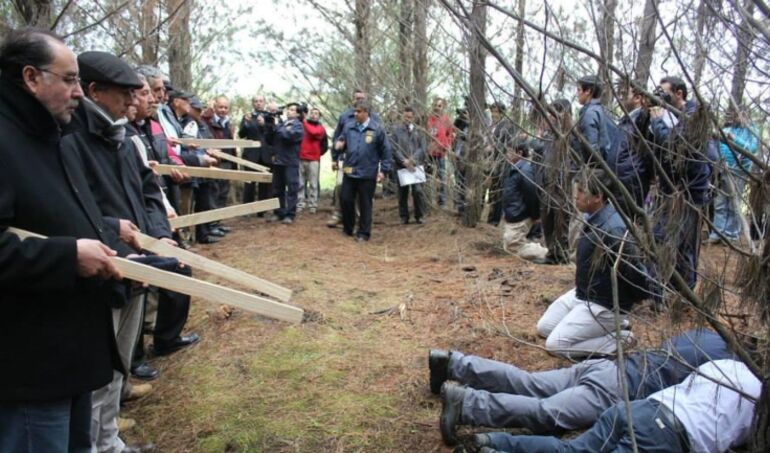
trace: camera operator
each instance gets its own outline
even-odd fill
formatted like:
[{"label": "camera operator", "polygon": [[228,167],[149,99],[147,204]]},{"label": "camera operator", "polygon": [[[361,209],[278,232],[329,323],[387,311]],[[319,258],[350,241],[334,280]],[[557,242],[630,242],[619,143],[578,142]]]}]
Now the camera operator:
[{"label": "camera operator", "polygon": [[[273,136],[273,141],[275,153],[273,157],[273,172],[272,189],[274,194],[279,200],[280,206],[269,220],[281,222],[288,225],[292,224],[296,214],[299,186],[299,155],[300,147],[304,134],[303,122],[304,118],[303,110],[298,103],[290,103],[285,106],[287,120],[283,121],[278,120]],[[278,111],[274,115],[279,115]]]},{"label": "camera operator", "polygon": [[[255,95],[252,99],[253,111],[242,118],[238,134],[239,138],[261,142],[261,148],[245,148],[243,152],[243,158],[263,166],[272,167],[272,150],[270,140],[276,124],[275,116],[266,109],[266,103],[264,95]],[[272,190],[271,183],[258,183],[251,182],[244,184],[243,203],[255,202],[255,195],[257,200],[264,200],[272,197]],[[260,212],[259,216],[264,215]]]},{"label": "camera operator", "polygon": [[[687,87],[682,79],[670,76],[662,79],[657,92],[666,105],[650,107],[650,127],[654,141],[654,153],[666,176],[658,178],[659,192],[664,196],[660,200],[664,209],[655,209],[660,213],[655,225],[654,232],[656,241],[663,246],[676,244],[678,250],[676,262],[676,269],[686,281],[690,288],[694,288],[697,280],[700,224],[703,207],[709,203],[709,192],[711,171],[710,148],[715,146],[705,133],[702,140],[689,132],[708,128],[704,125],[691,123],[701,115],[696,115],[698,106],[693,100],[687,100]],[[675,196],[682,194],[685,203],[673,203]],[[662,290],[656,292],[656,302],[662,302]],[[670,222],[675,217],[675,226]],[[680,113],[672,111],[671,106]]]}]

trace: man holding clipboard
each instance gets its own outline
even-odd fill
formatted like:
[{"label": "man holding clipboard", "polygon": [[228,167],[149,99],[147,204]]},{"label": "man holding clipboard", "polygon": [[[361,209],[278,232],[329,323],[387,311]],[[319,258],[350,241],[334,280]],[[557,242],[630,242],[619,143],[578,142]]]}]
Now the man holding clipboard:
[{"label": "man holding clipboard", "polygon": [[414,109],[408,106],[403,108],[402,123],[393,129],[393,150],[395,163],[398,171],[399,181],[399,213],[402,224],[409,224],[409,217],[408,200],[410,189],[412,194],[415,224],[424,224],[423,195],[422,184],[425,180],[425,174],[422,166],[426,153],[426,141],[424,135],[416,130],[414,123]]}]

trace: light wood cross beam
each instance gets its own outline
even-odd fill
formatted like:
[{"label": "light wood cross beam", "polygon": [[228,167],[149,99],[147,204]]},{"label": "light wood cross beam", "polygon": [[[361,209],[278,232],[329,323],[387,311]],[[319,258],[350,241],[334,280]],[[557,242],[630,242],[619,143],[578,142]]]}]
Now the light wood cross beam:
[{"label": "light wood cross beam", "polygon": [[188,138],[180,138],[175,140],[177,142],[185,146],[193,146],[199,148],[220,148],[218,149],[226,148],[257,148],[261,147],[261,142],[257,141],[238,139],[210,139]]},{"label": "light wood cross beam", "polygon": [[257,171],[265,173],[271,173],[269,168],[241,158],[233,156],[224,152],[217,150],[210,150],[209,153],[214,156],[221,159],[226,160]]},{"label": "light wood cross beam", "polygon": [[240,216],[257,213],[279,208],[280,204],[277,198],[264,200],[217,209],[192,214],[169,219],[170,226],[173,228],[179,228],[217,221]]},{"label": "light wood cross beam", "polygon": [[272,175],[268,173],[246,171],[228,170],[216,168],[206,167],[183,166],[162,164],[156,164],[151,167],[161,175],[168,175],[174,170],[187,174],[192,177],[215,179],[233,180],[249,182],[257,182],[268,183],[272,181]]},{"label": "light wood cross beam", "polygon": [[136,234],[143,249],[150,251],[162,256],[174,257],[193,268],[197,269],[242,285],[282,301],[288,302],[293,292],[289,289],[218,262],[186,250],[176,247],[156,238],[137,232]]},{"label": "light wood cross beam", "polygon": [[[112,261],[125,278],[150,285],[218,303],[229,305],[260,315],[275,319],[293,323],[301,323],[304,313],[302,309],[268,299],[218,285],[162,270],[123,258],[111,257]],[[31,237],[45,238],[44,236],[10,227],[7,231],[15,234],[24,239]]]}]

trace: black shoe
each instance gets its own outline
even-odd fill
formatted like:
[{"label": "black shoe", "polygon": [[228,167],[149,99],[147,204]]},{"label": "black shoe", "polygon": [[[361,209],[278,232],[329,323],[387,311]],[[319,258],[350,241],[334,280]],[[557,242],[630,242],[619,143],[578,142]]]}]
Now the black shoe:
[{"label": "black shoe", "polygon": [[440,428],[442,439],[447,446],[453,446],[458,443],[458,439],[456,435],[456,428],[460,420],[465,392],[465,387],[453,382],[446,382],[441,386],[442,410],[440,417]]},{"label": "black shoe", "polygon": [[368,242],[369,240],[369,238],[365,236],[362,236],[358,235],[360,236],[356,236],[355,240],[358,242]]},{"label": "black shoe", "polygon": [[145,362],[131,367],[131,374],[136,378],[141,380],[148,381],[154,380],[158,378],[160,374],[158,370],[154,368]]},{"label": "black shoe", "polygon": [[220,238],[219,237],[215,237],[212,235],[201,238],[196,241],[201,244],[214,244],[220,242]]},{"label": "black shoe", "polygon": [[409,223],[409,219],[407,218],[401,218],[401,224],[405,225]]},{"label": "black shoe", "polygon": [[436,395],[440,394],[441,388],[444,382],[448,380],[449,362],[451,352],[446,350],[432,349],[429,353],[430,386],[431,392]]},{"label": "black shoe", "polygon": [[197,343],[200,339],[199,335],[192,333],[188,335],[180,336],[168,343],[160,343],[156,342],[153,346],[155,356],[163,356],[168,355]]},{"label": "black shoe", "polygon": [[218,226],[217,229],[218,229],[225,233],[229,233],[232,231],[232,227],[222,226]]},{"label": "black shoe", "polygon": [[226,234],[224,231],[218,228],[217,228],[209,230],[209,235],[211,236],[218,237],[220,238],[225,236]]},{"label": "black shoe", "polygon": [[418,224],[422,225],[426,223],[425,222],[422,218],[419,218],[415,220],[415,223]]}]

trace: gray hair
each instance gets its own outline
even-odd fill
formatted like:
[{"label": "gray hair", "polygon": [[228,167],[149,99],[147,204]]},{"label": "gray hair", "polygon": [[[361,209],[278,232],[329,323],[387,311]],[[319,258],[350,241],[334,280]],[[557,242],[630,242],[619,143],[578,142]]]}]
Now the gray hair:
[{"label": "gray hair", "polygon": [[145,65],[141,65],[136,68],[136,74],[142,76],[149,82],[150,79],[163,79],[163,75],[159,68],[153,66]]}]

